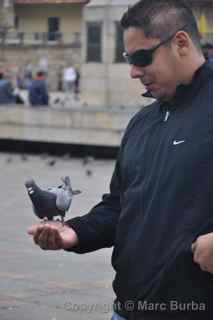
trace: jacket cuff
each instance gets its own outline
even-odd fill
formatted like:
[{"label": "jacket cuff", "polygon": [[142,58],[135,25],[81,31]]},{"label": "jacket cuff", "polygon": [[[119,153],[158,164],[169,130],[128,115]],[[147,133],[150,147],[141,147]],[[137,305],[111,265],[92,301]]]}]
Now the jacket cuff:
[{"label": "jacket cuff", "polygon": [[75,246],[67,249],[63,249],[66,251],[73,252],[81,254],[81,253],[85,253],[91,251],[88,246],[90,235],[90,234],[88,231],[88,225],[85,225],[85,224],[84,220],[80,217],[76,217],[67,221],[66,220],[66,225],[70,227],[76,232],[78,239],[78,244]]}]

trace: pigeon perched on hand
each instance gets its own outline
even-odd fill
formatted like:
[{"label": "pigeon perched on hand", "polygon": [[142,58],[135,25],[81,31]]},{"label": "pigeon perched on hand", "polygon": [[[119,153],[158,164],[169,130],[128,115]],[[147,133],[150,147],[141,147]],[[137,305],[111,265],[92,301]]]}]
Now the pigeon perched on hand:
[{"label": "pigeon perched on hand", "polygon": [[62,223],[63,222],[67,211],[69,210],[72,200],[73,196],[82,192],[79,190],[72,190],[70,179],[67,175],[65,178],[62,178],[63,184],[57,187],[50,187],[46,190],[40,189],[33,179],[29,180],[25,183],[26,189],[27,187],[28,194],[32,202],[34,212],[40,219],[53,220],[54,216],[61,216]]}]

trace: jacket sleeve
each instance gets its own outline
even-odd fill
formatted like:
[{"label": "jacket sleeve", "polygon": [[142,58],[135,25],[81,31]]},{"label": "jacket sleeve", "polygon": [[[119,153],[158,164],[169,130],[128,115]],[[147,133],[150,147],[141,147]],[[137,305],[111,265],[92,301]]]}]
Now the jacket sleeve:
[{"label": "jacket sleeve", "polygon": [[89,213],[81,217],[76,217],[67,221],[66,224],[73,228],[77,235],[79,240],[79,244],[75,247],[67,250],[68,251],[72,251],[78,253],[85,253],[97,250],[99,249],[113,246],[116,230],[117,223],[120,213],[121,208],[120,203],[120,180],[119,165],[117,161],[111,181],[110,186],[110,190],[109,194],[104,194],[101,202],[94,207]]},{"label": "jacket sleeve", "polygon": [[144,108],[130,120],[129,124],[125,132],[119,151],[114,171],[112,177],[110,185],[110,190],[109,194],[103,195],[102,201],[97,205],[87,214],[81,217],[77,217],[70,220],[66,222],[77,234],[79,240],[79,244],[75,247],[71,248],[66,251],[72,251],[78,253],[85,253],[97,250],[103,248],[110,247],[114,245],[116,230],[121,210],[122,181],[122,173],[121,166],[124,151],[130,132],[134,126],[141,117],[144,112]]}]

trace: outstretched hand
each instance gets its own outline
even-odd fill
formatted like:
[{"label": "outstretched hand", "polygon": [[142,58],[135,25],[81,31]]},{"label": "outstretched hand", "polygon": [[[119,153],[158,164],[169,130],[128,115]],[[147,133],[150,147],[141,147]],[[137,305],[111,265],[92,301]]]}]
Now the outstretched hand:
[{"label": "outstretched hand", "polygon": [[28,229],[28,234],[32,236],[36,245],[38,245],[41,249],[46,250],[53,250],[68,249],[76,245],[78,241],[77,235],[74,230],[65,224],[63,224],[60,222],[52,221],[48,221],[33,225]]},{"label": "outstretched hand", "polygon": [[211,273],[213,273],[213,233],[209,233],[198,237],[194,243],[192,245],[191,250],[192,248],[193,258],[194,262],[198,264],[203,271],[207,271]]}]

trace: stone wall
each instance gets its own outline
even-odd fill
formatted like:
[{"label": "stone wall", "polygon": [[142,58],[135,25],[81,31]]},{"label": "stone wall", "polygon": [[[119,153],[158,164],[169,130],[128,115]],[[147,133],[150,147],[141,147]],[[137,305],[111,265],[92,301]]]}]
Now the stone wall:
[{"label": "stone wall", "polygon": [[32,108],[21,106],[8,106],[0,106],[0,139],[11,139],[31,141],[50,142],[103,146],[111,146],[118,147],[125,128],[130,119],[137,110],[116,111],[108,110],[103,111],[99,110],[88,110],[88,108],[84,108],[64,110],[56,110],[48,108]]}]

